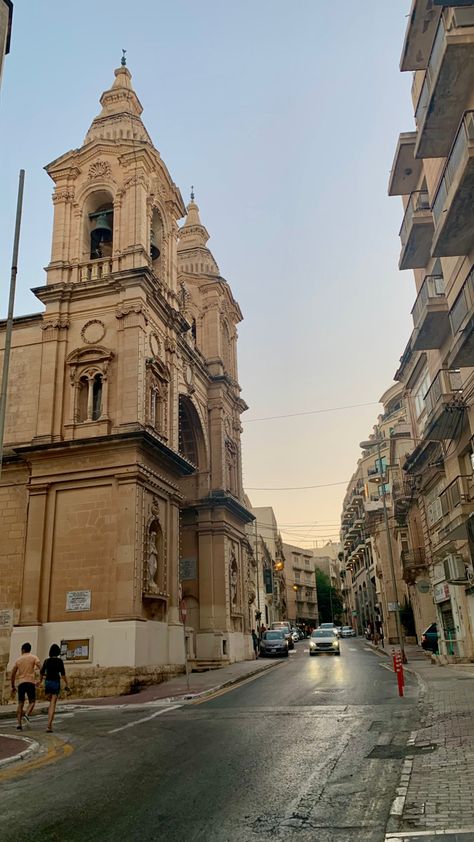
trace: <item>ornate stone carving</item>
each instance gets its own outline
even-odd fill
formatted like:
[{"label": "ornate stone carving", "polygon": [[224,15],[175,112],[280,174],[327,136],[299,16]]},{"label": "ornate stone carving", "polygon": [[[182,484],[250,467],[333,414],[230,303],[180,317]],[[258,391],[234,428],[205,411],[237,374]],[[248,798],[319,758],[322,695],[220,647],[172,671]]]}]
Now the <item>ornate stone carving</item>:
[{"label": "ornate stone carving", "polygon": [[159,357],[161,354],[161,343],[158,334],[154,330],[149,337],[149,344],[151,352],[153,357]]},{"label": "ornate stone carving", "polygon": [[123,189],[126,190],[133,186],[140,186],[147,187],[145,176],[141,174],[137,173],[132,175],[127,178],[123,184]]},{"label": "ornate stone carving", "polygon": [[85,323],[81,331],[81,337],[85,344],[91,345],[96,344],[104,338],[106,332],[105,323],[98,319],[92,319]]},{"label": "ornate stone carving", "polygon": [[107,161],[103,161],[99,160],[91,164],[88,171],[88,179],[93,180],[97,178],[108,178],[111,174],[111,169],[110,165]]},{"label": "ornate stone carving", "polygon": [[63,330],[69,329],[70,323],[69,319],[65,316],[60,316],[56,318],[43,321],[41,325],[41,330],[45,331],[50,329]]},{"label": "ornate stone carving", "polygon": [[176,342],[172,339],[168,337],[165,340],[165,350],[170,353],[176,353],[177,349]]},{"label": "ornate stone carving", "polygon": [[61,202],[69,202],[73,201],[74,197],[74,190],[71,188],[66,188],[61,190],[57,190],[53,195],[52,199],[54,204]]},{"label": "ornate stone carving", "polygon": [[232,549],[229,567],[229,579],[230,587],[231,607],[233,608],[237,607],[238,603],[238,568],[237,561],[234,550]]},{"label": "ornate stone carving", "polygon": [[122,306],[117,309],[115,314],[117,319],[121,319],[133,313],[137,315],[143,314],[146,325],[148,322],[148,314],[146,308],[140,303],[135,304]]}]

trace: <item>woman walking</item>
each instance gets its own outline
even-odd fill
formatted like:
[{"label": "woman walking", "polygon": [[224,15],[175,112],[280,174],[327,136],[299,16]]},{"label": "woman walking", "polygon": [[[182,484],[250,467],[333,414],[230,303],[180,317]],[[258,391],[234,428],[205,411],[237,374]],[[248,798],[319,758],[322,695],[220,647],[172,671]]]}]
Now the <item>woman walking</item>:
[{"label": "woman walking", "polygon": [[63,678],[66,690],[70,690],[65,673],[64,663],[60,657],[60,647],[56,644],[52,644],[49,651],[49,656],[44,662],[41,668],[40,674],[45,680],[45,693],[50,702],[48,712],[48,721],[47,732],[51,734],[56,707],[57,700],[60,693],[61,676]]}]

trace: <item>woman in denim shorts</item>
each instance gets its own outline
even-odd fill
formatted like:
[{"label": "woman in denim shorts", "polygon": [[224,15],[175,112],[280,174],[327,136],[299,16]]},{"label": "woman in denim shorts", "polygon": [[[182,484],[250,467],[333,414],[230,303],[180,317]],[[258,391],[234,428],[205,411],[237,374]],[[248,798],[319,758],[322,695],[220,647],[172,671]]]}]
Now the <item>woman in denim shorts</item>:
[{"label": "woman in denim shorts", "polygon": [[66,690],[70,690],[65,673],[64,663],[60,657],[60,647],[56,644],[52,644],[49,651],[49,656],[44,662],[41,668],[40,674],[45,680],[45,693],[50,702],[48,712],[48,721],[47,732],[52,732],[52,726],[55,713],[57,700],[60,693],[61,676],[63,678]]}]

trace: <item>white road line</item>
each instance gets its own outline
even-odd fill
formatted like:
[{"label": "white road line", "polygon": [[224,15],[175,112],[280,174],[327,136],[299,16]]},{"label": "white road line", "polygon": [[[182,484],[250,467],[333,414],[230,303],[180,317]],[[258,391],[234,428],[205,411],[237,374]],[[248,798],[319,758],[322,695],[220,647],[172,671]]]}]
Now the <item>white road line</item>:
[{"label": "white road line", "polygon": [[173,705],[166,708],[161,709],[155,712],[149,716],[136,720],[125,725],[108,731],[109,734],[113,734],[135,726],[144,722],[148,721],[169,711],[177,709],[183,706],[179,704],[177,705]]},{"label": "white road line", "polygon": [[349,647],[349,651],[358,651],[356,647]]},{"label": "white road line", "polygon": [[393,670],[391,666],[385,663],[383,663],[379,662],[379,666],[389,671],[393,672]]}]

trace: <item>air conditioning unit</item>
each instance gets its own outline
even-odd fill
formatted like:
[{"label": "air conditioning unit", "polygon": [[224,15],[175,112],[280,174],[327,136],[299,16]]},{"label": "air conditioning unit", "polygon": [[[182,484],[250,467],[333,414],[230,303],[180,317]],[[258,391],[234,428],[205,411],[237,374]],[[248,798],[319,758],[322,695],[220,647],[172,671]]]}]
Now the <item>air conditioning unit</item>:
[{"label": "air conditioning unit", "polygon": [[451,582],[455,581],[458,582],[467,582],[466,566],[463,558],[459,555],[450,554],[443,559],[446,581]]}]

